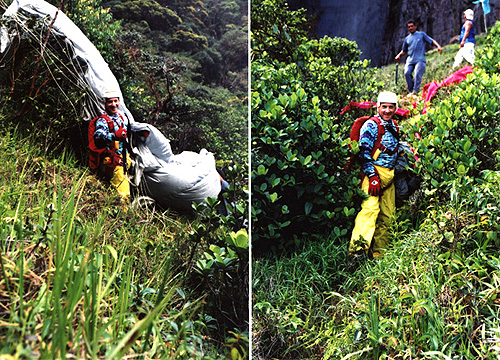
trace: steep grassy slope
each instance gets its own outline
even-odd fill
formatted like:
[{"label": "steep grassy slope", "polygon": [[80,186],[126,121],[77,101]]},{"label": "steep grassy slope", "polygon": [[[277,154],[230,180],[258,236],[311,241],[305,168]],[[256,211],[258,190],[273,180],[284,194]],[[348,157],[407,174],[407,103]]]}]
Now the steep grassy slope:
[{"label": "steep grassy slope", "polygon": [[[153,358],[224,358],[231,350],[243,356],[247,353],[248,341],[245,334],[248,296],[244,290],[248,283],[246,269],[248,258],[244,249],[249,247],[246,232],[231,235],[229,223],[215,213],[215,202],[199,207],[197,214],[181,214],[174,211],[159,212],[149,208],[132,208],[125,214],[115,199],[114,192],[79,165],[68,152],[54,157],[44,156],[42,149],[16,133],[5,130],[0,138],[0,160],[2,164],[0,192],[0,357],[29,359],[96,358],[119,359],[125,356],[145,356]],[[213,269],[205,263],[195,263],[214,254],[216,244],[219,248],[217,254],[225,263]],[[217,311],[220,302],[231,308],[223,314]],[[217,289],[217,294],[210,292],[210,285]],[[211,236],[205,236],[202,230],[211,231]]]}]

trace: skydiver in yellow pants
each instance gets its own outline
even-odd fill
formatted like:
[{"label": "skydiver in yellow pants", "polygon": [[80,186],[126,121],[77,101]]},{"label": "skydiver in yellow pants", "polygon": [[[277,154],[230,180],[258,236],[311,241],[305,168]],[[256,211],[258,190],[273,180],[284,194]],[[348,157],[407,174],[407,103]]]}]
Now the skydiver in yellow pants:
[{"label": "skydiver in yellow pants", "polygon": [[397,95],[391,92],[384,91],[379,94],[377,102],[377,114],[365,122],[362,126],[359,133],[359,150],[358,159],[361,164],[361,169],[364,175],[362,180],[361,189],[370,196],[362,202],[361,209],[356,218],[349,248],[349,256],[358,255],[366,255],[376,257],[380,256],[385,250],[389,242],[389,230],[395,215],[395,188],[393,183],[394,173],[398,150],[399,140],[398,126],[392,118],[396,111]]},{"label": "skydiver in yellow pants", "polygon": [[[395,215],[395,188],[393,182],[394,174],[394,170],[381,167],[375,166],[381,181],[382,195],[378,196],[371,196],[362,202],[360,213],[359,211],[355,221],[355,226],[352,233],[350,250],[354,252],[370,250],[373,257],[378,257],[384,252],[389,242],[389,229]],[[362,190],[368,194],[369,184],[369,178],[365,176],[361,186]]]},{"label": "skydiver in yellow pants", "polygon": [[[130,186],[122,162],[123,156],[126,152],[127,133],[125,120],[119,110],[121,93],[116,90],[109,90],[104,93],[103,97],[105,112],[95,119],[95,129],[89,125],[89,163],[92,169],[98,168],[101,175],[103,175],[117,191],[125,213],[128,209],[128,204],[130,197]],[[127,153],[127,169],[130,168],[131,160]]]}]

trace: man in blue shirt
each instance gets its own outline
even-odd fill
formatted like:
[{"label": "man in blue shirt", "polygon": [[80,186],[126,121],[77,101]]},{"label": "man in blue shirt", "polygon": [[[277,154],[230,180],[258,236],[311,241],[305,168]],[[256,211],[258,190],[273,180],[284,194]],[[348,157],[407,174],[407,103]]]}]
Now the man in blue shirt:
[{"label": "man in blue shirt", "polygon": [[473,10],[467,9],[463,14],[465,22],[461,29],[460,40],[460,48],[458,52],[455,57],[453,68],[458,67],[464,59],[471,64],[475,63],[474,62],[475,56],[474,52],[475,42],[475,27],[473,22],[474,14]]},{"label": "man in blue shirt", "polygon": [[[405,38],[401,52],[396,55],[395,59],[397,63],[399,63],[400,57],[405,54],[408,54],[405,66],[405,70],[404,72],[408,88],[408,92],[412,95],[418,93],[421,85],[422,77],[424,73],[426,65],[425,50],[425,43],[433,44],[441,54],[442,50],[441,46],[424,32],[418,31],[414,21],[412,20],[407,22],[408,31],[411,33]],[[415,71],[415,75],[413,79],[413,71]]]}]

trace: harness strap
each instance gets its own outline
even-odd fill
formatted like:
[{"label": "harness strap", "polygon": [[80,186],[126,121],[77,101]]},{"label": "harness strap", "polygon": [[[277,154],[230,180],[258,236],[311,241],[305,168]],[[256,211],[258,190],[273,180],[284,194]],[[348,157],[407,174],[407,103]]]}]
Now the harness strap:
[{"label": "harness strap", "polygon": [[[386,146],[381,143],[382,137],[385,133],[386,128],[382,125],[380,121],[377,117],[373,117],[378,126],[378,130],[377,139],[375,140],[372,155],[372,157],[376,149],[378,149],[382,152],[390,155],[394,155],[397,151],[398,147],[393,150],[388,149]],[[398,142],[400,141],[399,132],[389,125],[388,124],[387,129],[391,134]],[[398,126],[397,124],[393,119],[392,121],[397,130]]]},{"label": "harness strap", "polygon": [[380,151],[387,154],[391,155],[395,155],[393,154],[397,153],[397,146],[396,148],[392,150],[388,149],[385,145],[381,144],[379,146]]},{"label": "harness strap", "polygon": [[[115,131],[114,123],[110,116],[104,113],[97,117],[93,119],[89,125],[89,164],[90,168],[94,170],[97,169],[105,157],[109,157],[109,162],[106,163],[107,166],[113,168],[122,164],[122,160],[120,156],[116,154],[115,149],[97,148],[94,141],[95,122],[100,118],[105,120],[111,133],[114,133]],[[123,122],[124,122],[123,116],[120,113],[119,115]],[[92,126],[92,132],[90,130]]]}]

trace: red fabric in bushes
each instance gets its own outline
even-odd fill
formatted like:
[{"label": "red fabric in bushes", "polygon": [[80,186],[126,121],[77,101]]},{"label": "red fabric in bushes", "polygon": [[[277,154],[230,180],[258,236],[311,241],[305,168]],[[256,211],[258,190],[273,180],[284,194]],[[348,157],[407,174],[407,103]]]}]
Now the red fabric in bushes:
[{"label": "red fabric in bushes", "polygon": [[439,88],[443,86],[452,84],[453,83],[458,83],[466,79],[466,77],[468,74],[473,72],[473,68],[469,65],[467,65],[447,77],[442,81],[439,84],[434,81],[430,83],[424,85],[423,90],[423,97],[425,100],[425,106],[422,112],[425,114],[426,113],[427,105],[431,100],[434,96]]},{"label": "red fabric in bushes", "polygon": [[[351,101],[347,106],[342,109],[340,113],[341,115],[348,111],[352,110],[352,108],[356,108],[355,107],[363,109],[369,109],[374,106],[376,106],[375,102],[368,101],[362,102],[356,103],[358,102]],[[408,110],[397,108],[395,114],[397,115],[404,116],[408,116],[409,114],[409,110]]]}]

